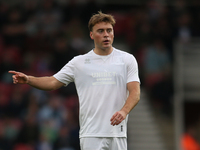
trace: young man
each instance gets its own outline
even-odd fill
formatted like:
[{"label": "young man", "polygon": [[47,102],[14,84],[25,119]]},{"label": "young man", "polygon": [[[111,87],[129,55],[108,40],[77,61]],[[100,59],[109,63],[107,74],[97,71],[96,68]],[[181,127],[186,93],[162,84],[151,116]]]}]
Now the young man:
[{"label": "young man", "polygon": [[19,72],[8,71],[13,74],[13,81],[15,84],[20,83],[25,83],[42,90],[54,90],[59,88],[62,86],[66,86],[71,82],[75,82],[76,87],[79,98],[80,110],[79,118],[80,122],[80,144],[82,150],[127,150],[127,121],[129,112],[136,106],[140,98],[140,81],[138,75],[138,68],[137,63],[133,55],[127,53],[114,48],[112,45],[114,37],[114,33],[113,29],[115,22],[113,16],[100,12],[92,16],[89,22],[90,37],[94,42],[95,48],[86,54],[75,57],[70,61],[56,74],[50,77],[37,77],[29,76]]}]

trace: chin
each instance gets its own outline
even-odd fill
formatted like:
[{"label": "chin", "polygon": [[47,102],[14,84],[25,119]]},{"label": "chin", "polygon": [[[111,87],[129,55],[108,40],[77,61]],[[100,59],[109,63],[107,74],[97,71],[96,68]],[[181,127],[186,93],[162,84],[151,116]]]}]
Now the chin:
[{"label": "chin", "polygon": [[102,50],[106,51],[110,49],[112,47],[103,47]]},{"label": "chin", "polygon": [[105,46],[101,48],[106,50],[112,48],[111,44],[110,46]]}]

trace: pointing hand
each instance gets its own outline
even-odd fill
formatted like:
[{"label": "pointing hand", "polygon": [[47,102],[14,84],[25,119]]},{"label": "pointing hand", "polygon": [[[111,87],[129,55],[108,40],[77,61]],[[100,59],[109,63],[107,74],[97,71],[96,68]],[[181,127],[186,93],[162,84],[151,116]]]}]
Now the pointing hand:
[{"label": "pointing hand", "polygon": [[12,79],[13,77],[13,83],[16,84],[24,84],[28,83],[28,76],[23,73],[14,71],[9,71],[9,73],[13,74]]}]

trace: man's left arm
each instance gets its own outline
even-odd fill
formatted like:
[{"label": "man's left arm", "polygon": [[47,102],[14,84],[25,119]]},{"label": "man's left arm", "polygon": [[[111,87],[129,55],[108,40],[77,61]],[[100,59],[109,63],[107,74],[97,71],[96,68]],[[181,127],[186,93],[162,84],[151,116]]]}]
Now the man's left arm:
[{"label": "man's left arm", "polygon": [[117,125],[121,123],[126,117],[135,106],[136,106],[140,99],[140,83],[136,81],[131,82],[127,83],[127,88],[129,92],[129,95],[126,101],[126,102],[120,111],[116,112],[112,117],[110,121],[111,121],[111,125]]}]

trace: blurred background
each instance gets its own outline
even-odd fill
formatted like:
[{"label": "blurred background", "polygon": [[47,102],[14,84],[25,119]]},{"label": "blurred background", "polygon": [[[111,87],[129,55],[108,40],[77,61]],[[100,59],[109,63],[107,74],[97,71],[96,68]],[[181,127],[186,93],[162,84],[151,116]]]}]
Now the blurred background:
[{"label": "blurred background", "polygon": [[35,89],[27,85],[12,85],[12,75],[7,73],[11,69],[35,76],[50,76],[58,71],[71,59],[77,55],[83,54],[89,51],[93,48],[93,42],[89,37],[89,32],[87,26],[89,19],[92,15],[100,10],[105,13],[109,13],[113,15],[117,22],[114,28],[115,34],[114,47],[128,52],[134,55],[138,61],[140,80],[141,78],[141,99],[139,103],[131,113],[129,117],[128,130],[128,142],[129,150],[185,150],[189,147],[193,147],[193,150],[200,150],[200,123],[199,119],[200,105],[200,96],[199,92],[200,88],[200,40],[198,39],[200,35],[200,0],[194,0],[86,0],[1,0],[0,3],[0,150],[80,150],[79,145],[79,105],[75,87],[73,83],[56,91],[48,92]]}]

